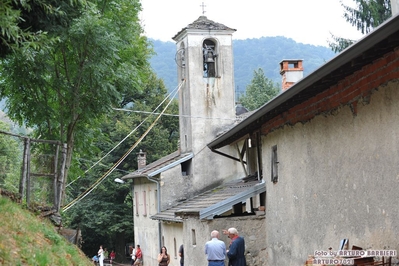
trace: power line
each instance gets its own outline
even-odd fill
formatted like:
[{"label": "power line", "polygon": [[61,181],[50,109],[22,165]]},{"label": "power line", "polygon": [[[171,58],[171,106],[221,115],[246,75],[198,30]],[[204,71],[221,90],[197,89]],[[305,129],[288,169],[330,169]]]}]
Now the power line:
[{"label": "power line", "polygon": [[[63,211],[65,212],[87,196],[88,195],[107,177],[112,173],[114,169],[120,165],[124,160],[144,138],[150,131],[155,125],[157,121],[158,121],[169,106],[171,104],[172,100],[173,99],[171,99],[160,114],[158,116],[146,131],[126,153],[101,177],[90,187],[84,192],[80,194],[80,195],[65,206],[63,207]],[[173,98],[174,97],[180,89],[184,81],[184,79],[174,94]]]},{"label": "power line", "polygon": [[[123,139],[116,145],[107,153],[102,157],[95,163],[82,174],[84,175],[88,172],[98,164],[104,159],[113,151],[119,146],[129,137],[148,119],[149,119],[150,116],[145,119],[137,126]],[[168,94],[162,101],[154,110],[152,113],[148,112],[151,114],[160,114],[154,112],[159,109],[162,104],[174,93],[175,96],[177,94],[176,89],[178,92],[179,88],[180,87],[176,87],[173,91]],[[66,187],[68,187],[69,186],[82,177],[82,175],[81,175],[69,183]]]},{"label": "power line", "polygon": [[[235,121],[237,119],[235,118],[223,118],[213,117],[195,116],[183,115],[167,114],[163,114],[163,116],[181,117],[192,118],[209,119],[227,120]],[[144,111],[137,111],[128,109],[118,108],[111,108],[114,110],[119,111],[132,112],[136,113],[153,114],[158,114],[160,113],[156,113]]]}]

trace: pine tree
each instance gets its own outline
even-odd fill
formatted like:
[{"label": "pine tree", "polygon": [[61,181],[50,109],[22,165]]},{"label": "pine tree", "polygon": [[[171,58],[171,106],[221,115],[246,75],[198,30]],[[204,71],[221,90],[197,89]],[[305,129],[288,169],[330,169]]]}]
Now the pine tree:
[{"label": "pine tree", "polygon": [[239,102],[245,107],[250,110],[254,110],[258,108],[270,100],[279,93],[279,88],[278,84],[274,84],[272,80],[268,79],[265,75],[263,69],[258,68],[258,70],[254,70],[254,74],[251,82],[246,88],[246,95],[239,97]]},{"label": "pine tree", "polygon": [[[366,34],[370,32],[375,28],[382,23],[391,16],[391,11],[390,0],[354,0],[357,6],[354,8],[344,5],[341,0],[341,4],[344,8],[345,12],[344,17],[351,25],[356,27],[362,34]],[[340,52],[355,42],[355,40],[347,39],[332,35],[332,39],[335,41],[329,43],[330,48],[335,52]]]}]

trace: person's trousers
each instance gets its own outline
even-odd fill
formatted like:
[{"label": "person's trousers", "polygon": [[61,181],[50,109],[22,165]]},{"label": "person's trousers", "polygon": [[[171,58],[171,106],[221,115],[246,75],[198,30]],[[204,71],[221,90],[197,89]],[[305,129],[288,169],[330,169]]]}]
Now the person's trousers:
[{"label": "person's trousers", "polygon": [[208,262],[208,266],[222,266],[226,265],[224,264],[224,260],[217,260],[219,261],[213,260],[209,260]]}]

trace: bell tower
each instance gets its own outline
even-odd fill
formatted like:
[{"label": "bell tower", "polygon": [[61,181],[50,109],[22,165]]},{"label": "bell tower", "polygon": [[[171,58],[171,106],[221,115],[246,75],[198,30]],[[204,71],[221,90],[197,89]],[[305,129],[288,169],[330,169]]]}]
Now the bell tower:
[{"label": "bell tower", "polygon": [[173,39],[176,43],[177,50],[175,59],[178,71],[178,83],[182,85],[179,92],[180,136],[181,151],[197,154],[227,126],[233,124],[235,120],[234,73],[233,68],[232,35],[236,30],[210,20],[205,16],[200,16],[199,18],[176,34]]}]

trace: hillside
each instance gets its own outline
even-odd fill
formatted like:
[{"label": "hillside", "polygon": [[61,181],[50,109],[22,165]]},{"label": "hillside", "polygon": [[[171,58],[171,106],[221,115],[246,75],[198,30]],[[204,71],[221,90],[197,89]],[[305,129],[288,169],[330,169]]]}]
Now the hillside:
[{"label": "hillside", "polygon": [[0,196],[0,211],[1,215],[0,224],[0,265],[10,266],[21,265],[36,265],[45,266],[49,265],[66,266],[73,265],[86,266],[93,265],[90,259],[85,256],[76,246],[71,244],[65,240],[62,236],[58,234],[53,225],[47,220],[40,219],[29,211],[24,209],[18,204],[13,202],[7,198]]},{"label": "hillside", "polygon": [[[233,40],[234,67],[236,94],[243,94],[247,85],[252,81],[254,71],[261,67],[267,77],[277,83],[281,84],[281,77],[279,73],[279,63],[284,59],[303,59],[305,77],[335,56],[335,54],[327,47],[298,43],[289,38],[279,36],[277,37],[266,37],[255,39]],[[174,42],[165,42],[150,39],[157,54],[150,59],[150,63],[158,77],[163,79],[169,91],[173,89],[177,86],[177,67],[174,60],[176,49]]]}]

